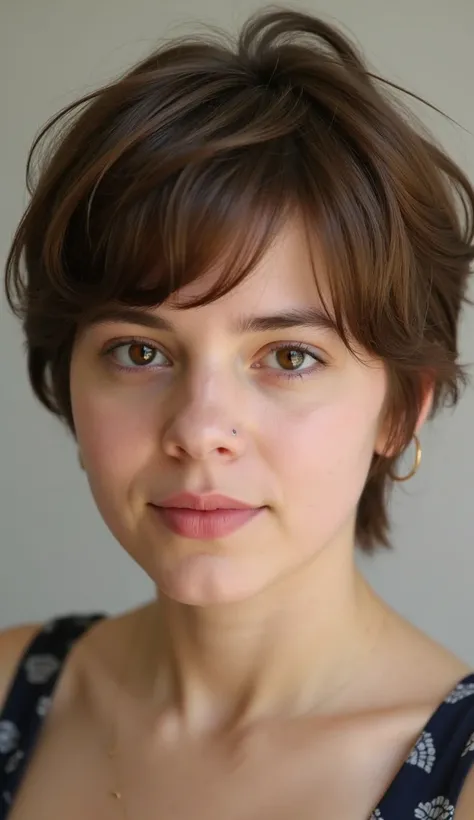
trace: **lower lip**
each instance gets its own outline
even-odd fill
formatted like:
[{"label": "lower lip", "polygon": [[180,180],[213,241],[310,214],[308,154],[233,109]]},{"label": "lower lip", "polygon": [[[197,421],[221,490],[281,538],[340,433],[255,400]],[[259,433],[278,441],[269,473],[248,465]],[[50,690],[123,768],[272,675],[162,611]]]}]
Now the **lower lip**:
[{"label": "lower lip", "polygon": [[261,513],[264,508],[238,509],[222,509],[202,511],[186,508],[171,508],[152,506],[166,526],[173,532],[178,535],[193,539],[200,539],[204,540],[222,537],[226,536],[234,532]]}]

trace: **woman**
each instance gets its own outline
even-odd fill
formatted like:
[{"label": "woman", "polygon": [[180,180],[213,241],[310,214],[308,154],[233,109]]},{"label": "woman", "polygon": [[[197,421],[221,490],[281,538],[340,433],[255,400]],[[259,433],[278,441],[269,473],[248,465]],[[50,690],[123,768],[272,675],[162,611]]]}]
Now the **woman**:
[{"label": "woman", "polygon": [[[388,607],[355,568],[355,548],[370,552],[390,546],[386,496],[394,481],[409,478],[420,466],[419,430],[446,401],[456,402],[466,374],[458,360],[457,333],[473,252],[474,191],[460,169],[390,102],[351,44],[334,28],[311,16],[284,10],[260,13],[246,24],[235,47],[219,37],[167,43],[128,74],[84,99],[45,162],[9,255],[6,282],[9,302],[24,322],[33,390],[44,405],[64,420],[75,437],[94,500],[117,541],[154,581],[157,599],[118,617],[64,615],[51,623],[23,625],[3,632],[0,649],[3,710],[0,725],[2,819],[148,818],[397,820],[410,818],[472,818],[474,811],[474,670]],[[413,454],[414,468],[404,475],[396,461],[403,451]]]}]

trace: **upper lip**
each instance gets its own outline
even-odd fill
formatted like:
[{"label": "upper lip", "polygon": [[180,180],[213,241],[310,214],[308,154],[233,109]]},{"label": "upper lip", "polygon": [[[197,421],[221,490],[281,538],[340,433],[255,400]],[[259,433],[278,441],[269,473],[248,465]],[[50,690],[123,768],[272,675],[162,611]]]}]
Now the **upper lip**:
[{"label": "upper lip", "polygon": [[155,506],[173,508],[184,508],[198,510],[237,509],[255,509],[255,505],[248,504],[231,497],[217,493],[199,494],[188,492],[182,492],[169,496]]}]

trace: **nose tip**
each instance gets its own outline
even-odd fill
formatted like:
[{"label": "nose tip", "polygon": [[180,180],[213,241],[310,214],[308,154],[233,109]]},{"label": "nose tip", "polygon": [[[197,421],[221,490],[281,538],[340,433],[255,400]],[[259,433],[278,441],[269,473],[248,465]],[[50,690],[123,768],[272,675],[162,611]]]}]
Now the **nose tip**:
[{"label": "nose tip", "polygon": [[243,441],[237,434],[236,427],[231,425],[205,424],[185,424],[183,420],[179,421],[175,419],[173,423],[169,426],[163,437],[163,449],[166,454],[173,458],[182,460],[187,458],[198,461],[203,461],[214,455],[218,457],[231,459],[239,456],[243,451]]}]

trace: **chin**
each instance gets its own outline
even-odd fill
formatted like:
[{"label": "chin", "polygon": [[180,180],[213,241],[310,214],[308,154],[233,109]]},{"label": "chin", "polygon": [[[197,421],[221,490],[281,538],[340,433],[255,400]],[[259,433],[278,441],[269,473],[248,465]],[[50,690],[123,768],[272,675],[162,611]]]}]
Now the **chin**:
[{"label": "chin", "polygon": [[188,557],[172,568],[168,568],[166,572],[159,573],[160,577],[155,579],[158,590],[171,600],[188,605],[197,606],[212,606],[222,604],[238,603],[254,596],[261,590],[263,584],[258,584],[256,579],[251,583],[250,573],[241,567],[239,572],[235,565],[235,561],[230,560],[221,556],[203,554]]}]

